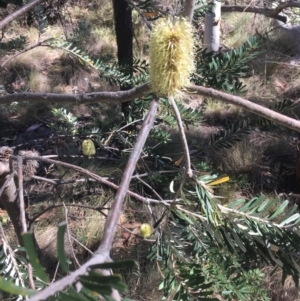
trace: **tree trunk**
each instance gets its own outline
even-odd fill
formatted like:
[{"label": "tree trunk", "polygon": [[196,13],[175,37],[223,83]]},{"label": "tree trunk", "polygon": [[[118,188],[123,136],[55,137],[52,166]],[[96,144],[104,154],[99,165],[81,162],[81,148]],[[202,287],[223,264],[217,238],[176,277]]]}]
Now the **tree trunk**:
[{"label": "tree trunk", "polygon": [[[1,205],[3,205],[7,212],[12,223],[20,245],[23,245],[21,234],[22,234],[22,226],[20,216],[20,210],[19,201],[16,184],[15,183],[14,176],[11,176],[11,173],[9,165],[9,158],[13,152],[11,148],[5,147],[1,147],[0,150],[0,190],[5,183],[5,187],[0,198]],[[10,180],[7,179],[10,177]]]},{"label": "tree trunk", "polygon": [[[2,193],[0,196],[0,203],[7,211],[7,213],[12,223],[20,245],[23,246],[22,234],[24,230],[22,226],[21,215],[21,210],[19,196],[19,191],[15,181],[15,177],[12,173],[10,166],[10,158],[13,154],[13,150],[10,148],[5,146],[0,148],[0,190]],[[34,160],[28,160],[23,163],[22,169],[23,179],[28,180],[35,174],[38,167],[38,162]],[[38,154],[37,152],[33,151],[20,151],[19,154],[22,155],[29,155],[34,156]],[[30,232],[34,234],[33,224],[29,226],[26,220],[26,227],[25,231]],[[37,251],[39,252],[39,249],[34,237],[35,242]]]},{"label": "tree trunk", "polygon": [[[118,60],[119,64],[126,63],[132,65],[133,61],[133,36],[132,13],[132,9],[128,4],[126,0],[113,0],[113,4],[115,24],[115,28],[117,44],[118,51],[117,52]],[[125,120],[128,116],[129,112],[129,108],[130,102],[125,102],[127,103],[122,103],[122,113],[124,114]],[[128,86],[121,86],[121,90],[127,90],[133,88]],[[132,73],[128,75],[132,75]]]},{"label": "tree trunk", "polygon": [[214,6],[212,10],[212,13],[206,14],[205,19],[205,28],[204,37],[203,48],[208,50],[206,51],[208,52],[215,51],[215,52],[219,50],[220,44],[220,33],[221,11],[221,2],[214,0]]}]

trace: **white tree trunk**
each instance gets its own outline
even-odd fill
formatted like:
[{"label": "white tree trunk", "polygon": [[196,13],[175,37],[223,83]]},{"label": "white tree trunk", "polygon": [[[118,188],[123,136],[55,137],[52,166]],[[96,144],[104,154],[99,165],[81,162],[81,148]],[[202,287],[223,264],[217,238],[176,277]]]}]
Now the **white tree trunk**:
[{"label": "white tree trunk", "polygon": [[205,19],[205,28],[203,46],[204,49],[207,49],[208,52],[214,51],[218,51],[220,46],[220,33],[221,11],[221,2],[219,1],[214,0],[214,7],[211,14],[206,14]]}]

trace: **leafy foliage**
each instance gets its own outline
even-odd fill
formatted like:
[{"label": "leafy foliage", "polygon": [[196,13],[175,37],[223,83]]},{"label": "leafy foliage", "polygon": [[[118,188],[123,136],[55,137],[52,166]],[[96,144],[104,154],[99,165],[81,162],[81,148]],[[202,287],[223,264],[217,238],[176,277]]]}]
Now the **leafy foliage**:
[{"label": "leafy foliage", "polygon": [[[148,78],[148,64],[144,61],[138,59],[134,60],[132,64],[125,63],[120,65],[117,63],[109,64],[104,61],[100,59],[93,59],[88,56],[85,52],[81,50],[76,46],[71,43],[61,40],[53,39],[49,42],[49,46],[59,48],[74,56],[83,64],[98,71],[99,72],[99,76],[107,81],[111,84],[125,87],[128,86],[134,86],[146,82]],[[135,74],[132,77],[131,74]]]},{"label": "leafy foliage", "polygon": [[[173,300],[218,300],[219,296],[227,300],[268,300],[265,291],[257,288],[264,276],[258,269],[251,266],[261,260],[283,269],[283,278],[290,273],[297,284],[300,271],[298,249],[300,238],[299,230],[300,216],[295,205],[289,209],[287,200],[282,203],[279,198],[270,201],[263,195],[249,200],[241,199],[223,206],[214,194],[214,181],[219,177],[208,173],[186,181],[179,172],[173,180],[179,187],[177,196],[172,204],[161,203],[164,212],[155,224],[155,239],[148,257],[156,261],[164,277],[160,287],[164,294],[164,299]],[[250,75],[247,63],[260,53],[260,41],[256,38],[251,38],[239,48],[225,53],[208,53],[199,49],[197,59],[197,70],[191,79],[197,84],[216,88],[231,92],[242,92],[245,88],[239,79]],[[145,61],[135,60],[132,65],[109,63],[99,58],[92,58],[79,48],[79,37],[85,32],[90,33],[89,25],[83,21],[78,23],[72,39],[72,43],[55,39],[49,41],[49,46],[58,48],[77,58],[81,63],[99,72],[99,76],[111,84],[124,87],[137,85],[148,80],[148,66]],[[129,268],[135,266],[132,261],[101,264],[89,267],[87,273],[76,278],[67,290],[58,293],[47,300],[71,300],[82,301],[98,300],[98,295],[109,301],[114,300],[110,297],[113,288],[124,294],[126,287],[118,273],[106,276],[97,273],[97,269],[114,269]],[[14,295],[29,296],[37,292],[23,288],[27,286],[26,259],[17,259],[16,251],[11,251],[5,243],[0,258],[2,278],[0,280],[0,288]],[[97,143],[105,148],[106,143],[113,141],[115,149],[132,149],[139,129],[130,127],[131,124],[138,124],[142,121],[149,106],[151,95],[146,95],[130,104],[127,124],[119,129],[112,130],[107,138],[99,134]],[[211,138],[210,145],[219,148],[228,148],[245,138],[250,132],[249,121],[239,121]],[[49,283],[48,276],[40,264],[30,235],[25,234],[24,238],[28,259],[34,268],[35,282],[42,287]],[[76,117],[65,109],[59,108],[52,111],[59,122],[49,125],[60,132],[76,134],[78,126]],[[68,273],[72,270],[64,251],[64,239],[66,224],[60,224],[57,236],[57,257],[63,273]],[[176,122],[168,100],[160,99],[160,112],[156,122],[174,126]],[[178,107],[185,125],[195,124],[201,120],[202,113],[185,107],[183,103],[177,103]],[[170,133],[153,127],[149,138],[158,143],[166,143],[169,139]],[[201,0],[197,2],[195,18],[200,18],[212,8]],[[153,11],[151,1],[137,1],[136,7],[149,13]],[[37,11],[40,33],[46,28],[45,17]],[[144,149],[145,156],[162,159],[149,147]],[[287,100],[276,105],[275,110],[282,111],[291,105]],[[155,175],[152,180],[165,189],[166,181]],[[164,196],[175,197],[168,190]]]},{"label": "leafy foliage", "polygon": [[206,50],[198,49],[196,71],[192,78],[192,79],[195,84],[209,87],[213,87],[216,89],[223,90],[229,92],[241,92],[246,88],[238,78],[250,77],[248,63],[262,52],[260,47],[261,43],[260,38],[252,37],[247,40],[244,44],[237,48],[226,52],[220,52],[215,54],[214,52],[206,52]]},{"label": "leafy foliage", "polygon": [[238,121],[236,122],[231,124],[229,128],[227,129],[222,130],[215,134],[211,136],[209,145],[218,149],[225,148],[229,148],[231,147],[237,142],[243,141],[252,132],[250,127],[249,126],[249,121],[247,120]]},{"label": "leafy foliage", "polygon": [[[32,295],[33,291],[26,288],[29,287],[28,271],[27,262],[26,258],[21,254],[24,253],[24,249],[20,247],[12,249],[5,239],[1,242],[3,243],[0,250],[0,289],[8,293],[17,295],[16,300],[18,301],[29,295]],[[38,289],[44,288],[44,284],[39,278],[35,277],[35,284]]]},{"label": "leafy foliage", "polygon": [[6,42],[0,42],[0,53],[8,53],[17,50],[21,50],[27,43],[27,38],[26,36],[20,35],[19,37],[13,38],[9,40]]}]

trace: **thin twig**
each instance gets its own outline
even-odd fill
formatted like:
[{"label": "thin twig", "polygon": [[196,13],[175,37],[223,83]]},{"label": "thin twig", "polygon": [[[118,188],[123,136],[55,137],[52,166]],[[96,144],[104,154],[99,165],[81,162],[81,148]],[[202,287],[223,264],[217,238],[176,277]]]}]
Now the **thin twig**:
[{"label": "thin twig", "polygon": [[65,212],[65,218],[66,224],[67,236],[70,246],[72,254],[76,263],[78,266],[79,267],[81,266],[75,254],[74,247],[73,249],[72,241],[71,237],[70,230],[68,222],[68,210],[63,201],[63,204]]},{"label": "thin twig", "polygon": [[0,66],[3,68],[8,62],[18,56],[35,48],[40,46],[44,46],[42,44],[50,40],[52,40],[52,38],[47,38],[49,39],[46,39],[42,41],[38,42],[35,44],[25,48],[22,50],[9,57],[2,63],[1,64]]},{"label": "thin twig", "polygon": [[24,14],[38,4],[43,2],[46,0],[33,0],[28,3],[22,6],[21,8],[14,12],[8,15],[7,17],[0,21],[0,30],[1,30],[7,25],[11,22],[19,17]]},{"label": "thin twig", "polygon": [[137,175],[135,177],[143,184],[151,190],[161,201],[164,201],[161,197],[155,190],[154,188],[144,181]]},{"label": "thin twig", "polygon": [[[50,179],[34,175],[30,178],[40,181],[44,181],[54,185],[63,185],[77,183],[90,181],[92,182],[96,182],[96,180],[91,178],[83,178],[61,182],[59,182],[59,179]],[[132,175],[132,179],[142,178],[145,177],[154,176],[162,174],[166,174],[177,173],[181,171],[180,167],[177,169],[172,170],[152,171],[141,174],[137,174],[133,176]],[[112,176],[114,177],[103,177],[103,179],[110,180],[114,180],[122,178],[120,177]],[[45,157],[50,158],[47,156],[42,156]],[[1,189],[0,191],[0,197],[1,195]]]},{"label": "thin twig", "polygon": [[[46,158],[45,158],[41,156],[23,156],[24,161],[25,160],[36,160],[44,162],[51,164],[55,164],[69,168],[77,171],[83,174],[84,174],[100,183],[101,183],[116,190],[120,187],[119,186],[109,181],[105,178],[99,176],[85,169],[69,163],[59,161]],[[150,203],[154,203],[161,204],[162,202],[158,200],[143,197],[136,193],[129,190],[128,189],[127,194],[138,200],[148,204],[150,201]],[[172,201],[169,200],[165,200],[164,203],[165,205]]]},{"label": "thin twig", "polygon": [[178,125],[181,141],[183,145],[184,150],[185,164],[186,168],[186,172],[190,178],[193,176],[193,172],[191,168],[191,164],[189,150],[187,141],[183,125],[180,113],[173,97],[169,97],[169,101],[174,112],[176,120]]},{"label": "thin twig", "polygon": [[40,212],[30,219],[30,224],[31,224],[37,219],[48,211],[50,210],[64,206],[69,207],[73,207],[89,209],[94,210],[100,212],[98,211],[105,210],[109,210],[111,209],[107,207],[97,206],[88,205],[80,204],[54,204],[56,205],[52,205]]},{"label": "thin twig", "polygon": [[23,167],[22,169],[23,163],[23,157],[21,156],[17,156],[18,172],[18,178],[19,188],[18,186],[19,192],[19,197],[20,215],[20,219],[22,226],[22,232],[25,233],[27,232],[27,227],[25,211],[25,207],[23,189]]},{"label": "thin twig", "polygon": [[[18,186],[19,192],[19,198],[20,214],[20,218],[22,226],[22,232],[25,233],[27,232],[27,224],[26,220],[25,209],[23,185],[23,160],[22,156],[18,156],[17,158],[18,174],[18,178],[19,188]],[[33,278],[33,270],[30,262],[28,262],[27,265],[28,275],[30,287],[35,290],[35,286]]]},{"label": "thin twig", "polygon": [[54,283],[55,281],[59,266],[59,262],[58,260],[56,267],[54,275],[52,280],[51,283]]},{"label": "thin twig", "polygon": [[84,245],[73,236],[71,235],[72,240],[73,240],[83,248],[91,254],[93,255],[93,252]]}]

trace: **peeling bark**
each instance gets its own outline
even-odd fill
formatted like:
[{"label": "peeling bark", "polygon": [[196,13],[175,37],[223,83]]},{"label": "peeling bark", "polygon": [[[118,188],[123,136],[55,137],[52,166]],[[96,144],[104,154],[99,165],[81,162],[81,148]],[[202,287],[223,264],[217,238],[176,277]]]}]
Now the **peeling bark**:
[{"label": "peeling bark", "polygon": [[22,228],[20,216],[20,209],[16,184],[13,176],[11,176],[12,171],[10,169],[9,162],[9,158],[13,153],[13,149],[6,147],[1,147],[0,150],[0,189],[5,185],[1,196],[0,197],[0,201],[7,211],[7,212],[12,223],[20,245],[23,245],[21,234],[22,234]]},{"label": "peeling bark", "polygon": [[[0,196],[0,204],[6,209],[10,219],[12,223],[20,245],[23,246],[22,235],[23,230],[21,216],[21,210],[19,198],[18,188],[15,181],[15,176],[13,168],[10,165],[10,157],[13,156],[13,150],[8,147],[0,147],[0,190],[2,193]],[[27,160],[24,164],[22,170],[23,176],[25,180],[29,180],[35,173],[39,163],[35,160]],[[35,156],[39,153],[32,151],[20,151],[19,155]],[[33,232],[33,228],[29,229],[26,227],[28,231]],[[11,164],[16,168],[17,168],[17,164]]]}]

